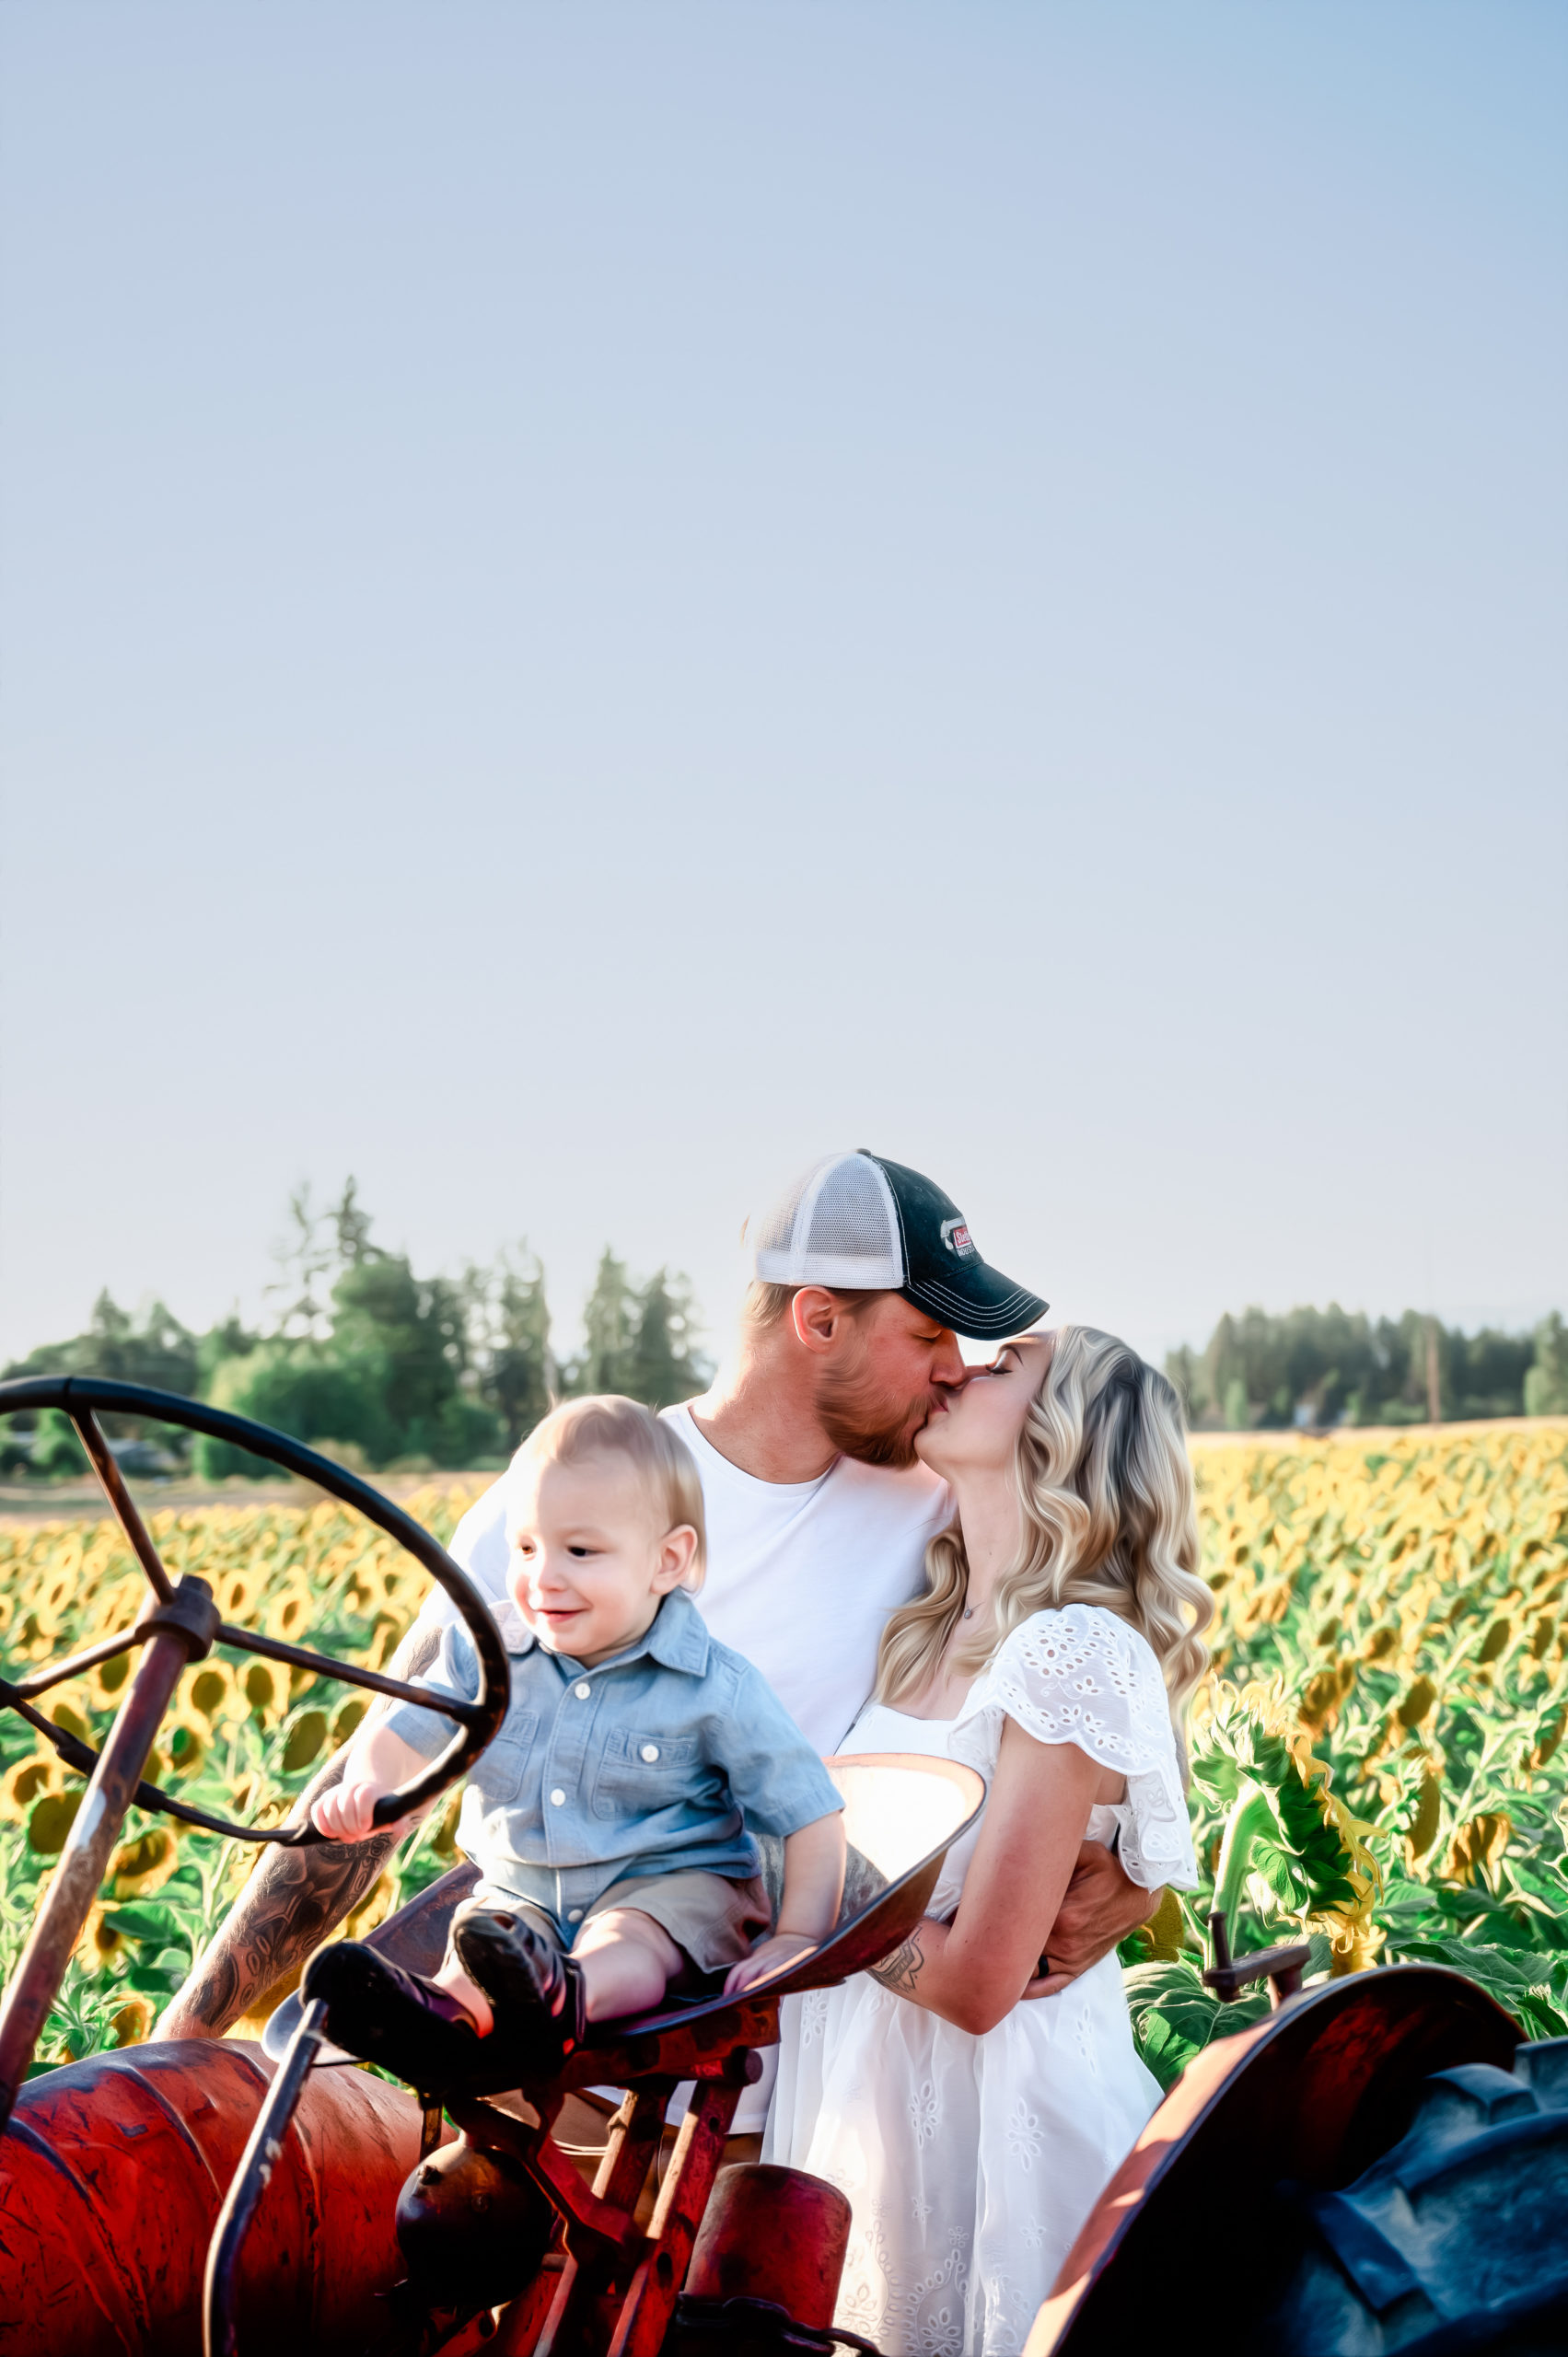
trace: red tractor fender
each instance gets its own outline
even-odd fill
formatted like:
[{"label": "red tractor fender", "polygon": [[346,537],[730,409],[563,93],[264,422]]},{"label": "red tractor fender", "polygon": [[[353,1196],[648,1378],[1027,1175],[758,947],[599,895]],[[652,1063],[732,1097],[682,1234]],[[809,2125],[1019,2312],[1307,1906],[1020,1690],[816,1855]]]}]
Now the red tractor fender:
[{"label": "red tractor fender", "polygon": [[[253,2045],[235,2040],[190,2040],[133,2048],[52,2071],[26,2084],[0,2142],[0,2351],[4,2357],[200,2357],[202,2284],[214,2223],[275,2067]],[[244,2308],[257,2345],[312,2357],[366,2345],[379,2332],[377,2297],[404,2274],[392,2223],[400,2188],[418,2160],[422,2114],[412,2096],[357,2068],[313,2072],[261,2206],[244,2263]]]}]

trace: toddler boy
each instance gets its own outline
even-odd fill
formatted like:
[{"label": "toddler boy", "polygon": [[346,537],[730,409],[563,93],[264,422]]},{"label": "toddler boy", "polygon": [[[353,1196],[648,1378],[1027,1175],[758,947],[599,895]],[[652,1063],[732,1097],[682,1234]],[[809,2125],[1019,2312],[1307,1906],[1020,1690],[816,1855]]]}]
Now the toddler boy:
[{"label": "toddler boy", "polygon": [[[511,1667],[511,1705],[496,1736],[471,1771],[459,1820],[459,1844],[481,1867],[481,1886],[455,1917],[447,1956],[433,1980],[405,1972],[357,1942],[334,1943],[311,1959],[303,1993],[329,2000],[329,2037],[425,2089],[448,2084],[490,2061],[480,2043],[500,2031],[523,2076],[549,2074],[581,2038],[586,2024],[656,2006],[669,1986],[725,1969],[728,1994],[784,1970],[830,1933],[837,1916],[846,1857],[839,1796],[820,1760],[752,1665],[711,1637],[691,1598],[704,1574],[701,1480],[688,1448],[668,1423],[628,1398],[572,1400],[549,1415],[518,1451],[508,1480],[509,1598],[500,1616]],[[376,1802],[446,1747],[450,1724],[413,1704],[398,1704],[354,1738],[341,1782],[315,1802],[313,1822],[333,1840],[366,1839]],[[427,1685],[469,1700],[478,1692],[478,1658],[461,1628],[449,1627]],[[747,1827],[784,1838],[784,1889],[777,1925],[770,1936],[757,1848]]]}]

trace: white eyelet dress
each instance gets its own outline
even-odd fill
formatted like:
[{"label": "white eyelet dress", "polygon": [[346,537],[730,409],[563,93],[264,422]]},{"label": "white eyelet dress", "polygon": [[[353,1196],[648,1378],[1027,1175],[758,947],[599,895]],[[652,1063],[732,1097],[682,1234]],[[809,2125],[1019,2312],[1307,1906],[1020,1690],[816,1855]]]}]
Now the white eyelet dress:
[{"label": "white eyelet dress", "polygon": [[[1113,1953],[1058,1994],[1021,2003],[988,2034],[974,2037],[859,1974],[842,1987],[787,2000],[764,2157],[829,2178],[850,2199],[854,2218],[836,2320],[893,2357],[1016,2357],[1081,2226],[1159,2101],[1158,2085],[1135,2054],[1118,1960]],[[1087,1838],[1116,1845],[1126,1873],[1147,1888],[1197,1883],[1190,1824],[1163,1678],[1147,1642],[1107,1609],[1077,1605],[1033,1615],[1005,1641],[952,1722],[923,1721],[873,1702],[862,1713],[842,1747],[845,1752],[906,1751],[950,1756],[993,1777],[1006,1717],[1044,1744],[1071,1743],[1127,1781],[1125,1803],[1092,1811]],[[927,1913],[943,1921],[956,1910],[979,1829],[950,1852]]]}]

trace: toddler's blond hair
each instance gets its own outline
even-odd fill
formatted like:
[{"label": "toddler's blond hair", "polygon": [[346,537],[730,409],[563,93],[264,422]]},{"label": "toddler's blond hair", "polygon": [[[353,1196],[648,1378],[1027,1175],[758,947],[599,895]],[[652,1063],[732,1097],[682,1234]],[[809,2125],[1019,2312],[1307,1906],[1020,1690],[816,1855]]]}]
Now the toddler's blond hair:
[{"label": "toddler's blond hair", "polygon": [[667,1422],[643,1404],[622,1395],[598,1395],[569,1399],[555,1408],[525,1439],[512,1461],[578,1465],[596,1457],[617,1456],[631,1463],[647,1484],[669,1530],[687,1524],[696,1531],[697,1544],[691,1565],[681,1585],[693,1594],[701,1589],[705,1576],[705,1525],[701,1478],[690,1449]]}]

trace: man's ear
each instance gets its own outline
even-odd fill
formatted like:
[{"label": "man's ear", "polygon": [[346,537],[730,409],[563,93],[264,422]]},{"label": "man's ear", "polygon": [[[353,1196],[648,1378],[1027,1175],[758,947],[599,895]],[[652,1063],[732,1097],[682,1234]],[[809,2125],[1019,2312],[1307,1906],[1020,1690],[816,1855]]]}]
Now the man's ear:
[{"label": "man's ear", "polygon": [[661,1543],[661,1551],[654,1580],[655,1592],[663,1596],[686,1584],[691,1573],[696,1557],[698,1543],[697,1532],[691,1525],[681,1525],[671,1528]]},{"label": "man's ear", "polygon": [[796,1339],[805,1348],[819,1355],[830,1350],[837,1335],[842,1331],[846,1314],[843,1306],[826,1287],[810,1285],[799,1288],[792,1298],[791,1316]]}]

